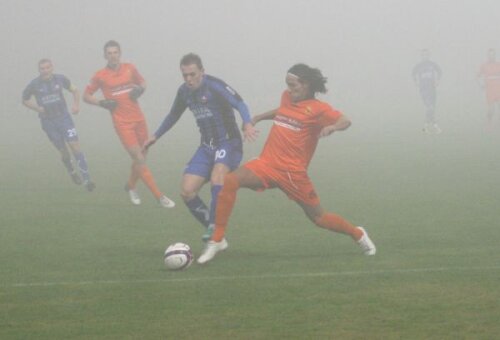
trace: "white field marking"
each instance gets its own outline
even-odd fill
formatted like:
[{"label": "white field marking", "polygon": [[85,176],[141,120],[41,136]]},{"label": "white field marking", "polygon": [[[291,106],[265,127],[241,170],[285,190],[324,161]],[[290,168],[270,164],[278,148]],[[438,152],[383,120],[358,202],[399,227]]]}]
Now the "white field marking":
[{"label": "white field marking", "polygon": [[167,283],[207,281],[229,281],[259,279],[272,279],[295,278],[333,277],[367,275],[401,274],[424,273],[462,271],[477,271],[500,270],[500,266],[488,266],[484,267],[447,267],[423,268],[384,270],[358,271],[331,272],[284,274],[245,275],[229,276],[222,276],[190,278],[143,279],[133,280],[106,280],[84,281],[70,281],[48,282],[18,283],[0,285],[0,288],[14,288],[64,286],[68,286],[73,285],[77,286],[94,285],[141,284],[139,283]]}]

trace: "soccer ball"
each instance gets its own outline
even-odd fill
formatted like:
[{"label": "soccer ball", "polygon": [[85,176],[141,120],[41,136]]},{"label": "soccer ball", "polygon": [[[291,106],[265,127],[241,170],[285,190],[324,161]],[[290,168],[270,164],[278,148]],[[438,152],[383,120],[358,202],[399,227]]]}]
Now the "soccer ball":
[{"label": "soccer ball", "polygon": [[178,242],[167,247],[164,254],[164,262],[167,269],[172,270],[181,270],[186,268],[190,266],[194,259],[194,257],[190,248],[189,245],[182,243]]}]

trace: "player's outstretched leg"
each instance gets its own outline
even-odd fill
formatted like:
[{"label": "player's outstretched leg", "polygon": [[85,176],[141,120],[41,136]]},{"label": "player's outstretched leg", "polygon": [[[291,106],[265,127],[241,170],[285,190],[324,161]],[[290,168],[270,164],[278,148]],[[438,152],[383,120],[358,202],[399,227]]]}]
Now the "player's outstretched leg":
[{"label": "player's outstretched leg", "polygon": [[376,251],[376,247],[369,237],[367,233],[363,227],[356,227],[348,221],[342,217],[338,215],[332,213],[326,212],[322,212],[322,213],[312,218],[315,224],[323,228],[336,232],[342,233],[350,236],[355,240],[362,250],[365,255],[375,255]]}]

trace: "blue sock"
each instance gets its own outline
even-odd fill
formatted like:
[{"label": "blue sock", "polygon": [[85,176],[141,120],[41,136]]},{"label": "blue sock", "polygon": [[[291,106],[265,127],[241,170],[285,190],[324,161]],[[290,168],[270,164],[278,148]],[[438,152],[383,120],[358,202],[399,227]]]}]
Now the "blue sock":
[{"label": "blue sock", "polygon": [[81,152],[79,152],[74,154],[75,159],[81,175],[83,180],[86,182],[90,180],[90,176],[89,174],[88,167],[84,154]]},{"label": "blue sock", "polygon": [[215,224],[215,214],[217,203],[217,198],[220,191],[222,189],[222,185],[212,185],[211,190],[211,195],[210,214],[209,225],[211,224]]},{"label": "blue sock", "polygon": [[205,203],[203,202],[199,196],[195,196],[195,198],[185,203],[191,213],[203,226],[208,227],[209,213],[209,211]]}]

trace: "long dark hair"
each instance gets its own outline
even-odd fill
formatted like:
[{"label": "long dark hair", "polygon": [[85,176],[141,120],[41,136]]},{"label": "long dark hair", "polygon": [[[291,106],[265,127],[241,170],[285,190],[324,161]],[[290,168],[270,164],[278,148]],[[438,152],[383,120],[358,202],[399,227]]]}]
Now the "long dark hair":
[{"label": "long dark hair", "polygon": [[312,68],[307,65],[302,63],[299,63],[292,66],[288,71],[288,73],[297,76],[301,82],[305,82],[309,84],[312,94],[321,93],[326,93],[327,89],[325,85],[327,82],[327,78],[322,75],[321,71],[317,68]]}]

